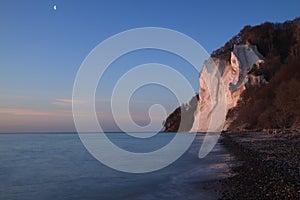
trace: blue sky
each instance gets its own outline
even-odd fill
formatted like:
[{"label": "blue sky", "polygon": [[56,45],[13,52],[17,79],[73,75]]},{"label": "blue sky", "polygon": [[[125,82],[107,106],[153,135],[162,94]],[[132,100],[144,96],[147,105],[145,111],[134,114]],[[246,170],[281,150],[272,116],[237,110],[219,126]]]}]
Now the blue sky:
[{"label": "blue sky", "polygon": [[[176,30],[189,36],[198,42],[210,53],[221,46],[246,25],[256,25],[266,21],[281,22],[299,16],[300,1],[262,1],[255,0],[242,2],[242,1],[166,1],[153,0],[149,1],[111,0],[87,1],[41,0],[31,1],[27,0],[21,1],[5,0],[0,2],[0,94],[0,132],[33,131],[74,131],[70,102],[73,84],[76,74],[83,60],[95,46],[112,35],[129,29],[141,27],[162,27]],[[114,126],[109,115],[108,104],[103,102],[109,98],[113,84],[121,74],[135,65],[150,62],[155,62],[168,64],[183,73],[190,81],[194,89],[198,90],[198,74],[185,62],[174,56],[161,52],[148,50],[140,52],[117,61],[107,74],[102,87],[97,92],[98,101],[97,106],[98,110],[108,112],[104,117],[100,119],[107,130],[115,130]],[[177,106],[177,102],[173,95],[164,88],[154,86],[141,88],[134,96],[131,103],[131,111],[136,117],[137,124],[146,124],[149,120],[146,109],[153,103],[162,103],[169,112]],[[57,10],[52,9],[57,4]]]}]

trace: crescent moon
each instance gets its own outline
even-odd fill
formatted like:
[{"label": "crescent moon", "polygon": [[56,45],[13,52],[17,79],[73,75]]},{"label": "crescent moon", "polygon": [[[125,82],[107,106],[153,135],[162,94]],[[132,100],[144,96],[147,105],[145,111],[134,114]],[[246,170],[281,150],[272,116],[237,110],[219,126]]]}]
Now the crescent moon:
[{"label": "crescent moon", "polygon": [[57,6],[55,4],[53,7],[54,11],[58,10],[57,9]]}]

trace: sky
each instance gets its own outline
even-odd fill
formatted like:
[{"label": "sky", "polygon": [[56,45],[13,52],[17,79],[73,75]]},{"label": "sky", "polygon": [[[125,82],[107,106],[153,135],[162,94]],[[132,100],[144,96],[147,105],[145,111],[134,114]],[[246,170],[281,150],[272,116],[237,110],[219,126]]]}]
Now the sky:
[{"label": "sky", "polygon": [[[274,22],[281,22],[299,17],[300,1],[296,0],[276,1],[260,1],[256,0],[248,1],[207,1],[135,0],[103,0],[95,1],[75,0],[43,0],[29,1],[1,0],[0,10],[0,132],[62,132],[75,131],[72,115],[72,91],[75,78],[80,66],[90,51],[107,38],[124,31],[135,28],[148,27],[162,27],[178,31],[187,35],[199,43],[210,53],[223,45],[246,25],[257,25],[267,21]],[[122,57],[112,64],[99,84],[96,95],[96,105],[99,121],[104,130],[113,131],[118,129],[113,121],[110,109],[110,98],[114,84],[125,73],[136,65],[152,62],[167,64],[182,73],[190,82],[196,93],[199,87],[198,77],[199,73],[184,60],[172,54],[156,50],[147,50],[134,52]],[[148,113],[150,106],[157,103],[163,105],[168,114],[180,104],[169,90],[154,84],[139,88],[133,95],[130,102],[130,112],[134,121],[140,125],[147,125],[150,119]],[[152,118],[161,124],[161,116]],[[125,115],[122,119],[125,123],[129,120]],[[122,105],[122,98],[118,100]],[[57,9],[53,10],[55,4]]]}]

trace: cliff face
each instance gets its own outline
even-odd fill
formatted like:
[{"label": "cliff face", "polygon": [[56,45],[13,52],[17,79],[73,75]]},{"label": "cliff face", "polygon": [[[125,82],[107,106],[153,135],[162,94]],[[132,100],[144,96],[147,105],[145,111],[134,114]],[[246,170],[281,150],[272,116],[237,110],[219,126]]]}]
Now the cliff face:
[{"label": "cliff face", "polygon": [[164,124],[165,130],[174,132],[179,131],[190,131],[231,130],[252,129],[250,130],[265,129],[300,129],[300,35],[300,17],[290,21],[290,20],[283,23],[273,23],[267,22],[253,27],[246,26],[223,46],[212,53],[210,59],[204,63],[203,69],[199,78],[200,86],[199,94],[192,98],[187,105],[179,107],[167,117]]},{"label": "cliff face", "polygon": [[[256,75],[251,73],[258,70],[263,62],[263,57],[254,45],[236,45],[231,53],[230,62],[223,58],[210,59],[204,63],[203,69],[199,78],[200,85],[198,106],[194,114],[194,122],[190,132],[202,132],[226,129],[230,123],[230,119],[224,123],[213,123],[212,120],[221,120],[226,118],[219,115],[227,115],[228,110],[236,106],[241,94],[247,87],[263,84],[266,82],[262,75]],[[224,110],[222,110],[221,105],[225,106]],[[220,113],[224,111],[224,114]]]}]

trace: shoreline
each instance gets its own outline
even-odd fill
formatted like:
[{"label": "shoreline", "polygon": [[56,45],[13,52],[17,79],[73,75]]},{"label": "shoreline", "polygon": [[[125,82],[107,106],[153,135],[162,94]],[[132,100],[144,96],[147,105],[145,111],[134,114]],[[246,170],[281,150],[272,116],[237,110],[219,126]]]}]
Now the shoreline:
[{"label": "shoreline", "polygon": [[225,145],[229,151],[233,153],[237,160],[243,163],[239,166],[235,166],[231,168],[232,172],[237,174],[231,177],[220,180],[221,190],[221,199],[300,199],[300,133],[298,132],[289,131],[271,134],[263,132],[250,132],[228,132],[222,133],[221,143]]}]

